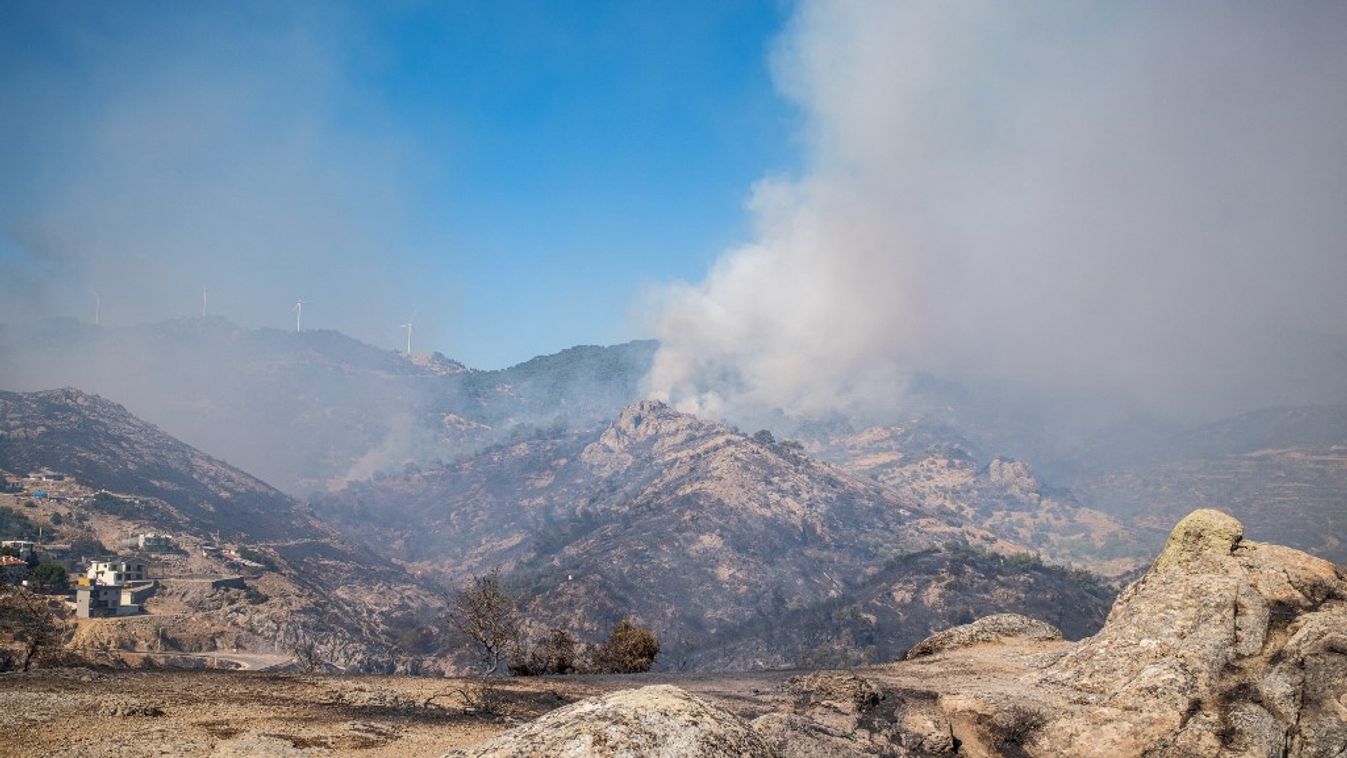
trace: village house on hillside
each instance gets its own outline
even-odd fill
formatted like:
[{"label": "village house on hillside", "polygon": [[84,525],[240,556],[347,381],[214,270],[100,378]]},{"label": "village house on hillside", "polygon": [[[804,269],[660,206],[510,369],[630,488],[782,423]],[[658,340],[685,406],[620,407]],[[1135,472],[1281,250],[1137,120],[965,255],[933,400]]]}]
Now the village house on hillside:
[{"label": "village house on hillside", "polygon": [[173,538],[169,535],[150,532],[141,534],[137,536],[136,540],[138,548],[151,552],[167,552],[173,550],[175,545]]},{"label": "village house on hillside", "polygon": [[81,618],[93,618],[134,615],[142,612],[141,604],[156,590],[156,582],[149,580],[146,564],[130,560],[119,559],[93,560],[75,590],[76,615]]},{"label": "village house on hillside", "polygon": [[153,593],[154,587],[153,583],[137,586],[122,586],[104,585],[84,586],[76,588],[76,615],[81,618],[93,618],[136,615],[142,612],[141,604]]},{"label": "village house on hillside", "polygon": [[86,579],[94,585],[120,585],[135,582],[144,582],[147,578],[146,564],[132,561],[116,559],[92,561],[86,573]]},{"label": "village house on hillside", "polygon": [[44,467],[28,473],[27,479],[36,481],[51,482],[57,482],[64,481],[66,477],[65,474],[55,471],[49,468]]}]

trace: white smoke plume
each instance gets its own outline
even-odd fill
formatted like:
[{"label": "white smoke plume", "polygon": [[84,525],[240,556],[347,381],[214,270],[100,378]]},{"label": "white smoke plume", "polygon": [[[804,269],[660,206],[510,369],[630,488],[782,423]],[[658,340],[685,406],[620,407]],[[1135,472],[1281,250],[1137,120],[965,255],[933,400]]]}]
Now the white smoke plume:
[{"label": "white smoke plume", "polygon": [[775,408],[797,413],[876,411],[902,403],[904,382],[914,372],[1028,384],[1043,391],[1105,396],[1165,411],[1342,398],[1341,351],[1347,329],[1347,38],[1347,3],[1062,3],[932,2],[803,2],[779,41],[773,63],[778,87],[803,113],[804,171],[798,178],[761,180],[751,195],[756,239],[721,256],[702,283],[673,286],[661,294],[660,348],[647,391],[691,411],[723,416]]}]

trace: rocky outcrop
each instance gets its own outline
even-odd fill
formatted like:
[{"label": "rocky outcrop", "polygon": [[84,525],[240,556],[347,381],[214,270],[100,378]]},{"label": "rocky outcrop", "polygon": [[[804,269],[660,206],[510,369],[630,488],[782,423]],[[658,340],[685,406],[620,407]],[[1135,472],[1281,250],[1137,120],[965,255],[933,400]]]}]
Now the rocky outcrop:
[{"label": "rocky outcrop", "polygon": [[885,686],[876,680],[852,674],[822,672],[793,678],[785,686],[789,700],[784,710],[754,719],[751,726],[784,758],[827,758],[862,755],[921,756],[954,755],[957,748],[950,725],[936,707],[936,699],[928,693],[907,691]]},{"label": "rocky outcrop", "polygon": [[1283,756],[1287,758],[1326,758],[1347,755],[1347,581],[1335,565],[1292,549],[1248,541],[1240,522],[1217,511],[1199,510],[1180,521],[1150,570],[1119,596],[1102,631],[1077,643],[1062,642],[1052,626],[1021,616],[999,615],[937,634],[920,643],[904,661],[849,673],[823,672],[790,678],[770,698],[772,711],[750,723],[756,738],[745,737],[742,723],[672,688],[646,688],[558,712],[465,756],[667,754],[668,745],[695,745],[699,755],[778,755],[784,758],[874,756],[1137,756]]},{"label": "rocky outcrop", "polygon": [[[1333,564],[1292,549],[1246,541],[1240,521],[1217,511],[1199,509],[1178,523],[1150,571],[1120,594],[1102,631],[1071,646],[1003,638],[1001,650],[921,643],[939,652],[912,662],[928,661],[924,671],[962,755],[1237,756],[1347,756],[1347,581]],[[939,682],[943,672],[977,672],[973,681]],[[973,626],[945,633],[956,639],[975,637]]]},{"label": "rocky outcrop", "polygon": [[931,635],[912,647],[903,657],[908,660],[943,651],[961,648],[983,643],[996,642],[1011,638],[1020,638],[1036,640],[1062,640],[1062,632],[1055,627],[1044,622],[1017,614],[1004,613],[987,616],[971,623],[944,630]]},{"label": "rocky outcrop", "polygon": [[448,753],[444,758],[524,758],[532,756],[630,758],[777,758],[778,754],[744,720],[670,685],[657,685],[623,691],[571,704],[477,746]]},{"label": "rocky outcrop", "polygon": [[1179,522],[1151,570],[1121,594],[1100,634],[1083,641],[1039,676],[1042,685],[1069,688],[1071,701],[1081,706],[1045,724],[1035,742],[1047,750],[1086,743],[1111,754],[1275,755],[1306,756],[1342,755],[1347,749],[1347,583],[1332,563],[1288,548],[1243,540],[1243,527],[1236,519],[1216,511],[1198,510]]}]

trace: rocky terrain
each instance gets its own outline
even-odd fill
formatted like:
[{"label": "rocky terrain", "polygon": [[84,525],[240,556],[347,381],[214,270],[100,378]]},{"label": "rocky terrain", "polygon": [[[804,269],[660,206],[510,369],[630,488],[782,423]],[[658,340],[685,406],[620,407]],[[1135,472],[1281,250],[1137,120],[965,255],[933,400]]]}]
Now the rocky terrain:
[{"label": "rocky terrain", "polygon": [[963,444],[947,441],[958,436],[948,429],[935,434],[917,422],[910,426],[871,427],[855,433],[831,434],[810,444],[810,451],[854,474],[885,484],[911,499],[943,508],[1010,542],[1030,547],[1054,562],[1083,566],[1108,575],[1120,575],[1139,566],[1163,536],[1163,529],[1130,526],[1104,512],[1084,506],[1070,491],[1046,484],[1028,463],[996,455],[983,463]]},{"label": "rocky terrain", "polygon": [[[423,468],[456,462],[492,446],[589,433],[611,422],[621,409],[642,398],[641,382],[657,346],[648,340],[607,347],[578,346],[498,371],[478,371],[438,354],[401,355],[325,330],[302,332],[245,328],[211,317],[109,329],[62,318],[0,327],[0,387],[19,391],[71,386],[110,397],[171,434],[300,498],[401,471],[409,464]],[[1049,559],[1117,577],[1137,569],[1162,544],[1167,525],[1196,504],[1225,508],[1286,544],[1344,560],[1342,492],[1347,491],[1347,417],[1342,406],[1272,408],[1187,428],[1177,422],[1142,417],[1121,408],[1043,397],[1013,386],[972,386],[920,373],[910,378],[900,406],[887,410],[887,418],[796,417],[783,410],[755,423],[804,442],[809,455],[900,491],[905,497],[959,512],[970,523]],[[548,476],[543,468],[522,475]]]},{"label": "rocky terrain", "polygon": [[[1052,403],[914,377],[900,423],[862,427],[845,418],[775,419],[799,444],[647,405],[634,405],[654,344],[574,348],[499,371],[476,371],[437,354],[403,356],[334,333],[244,329],[220,319],[182,319],[153,325],[108,329],[63,320],[0,329],[0,387],[66,382],[104,388],[199,447],[167,442],[159,428],[60,392],[7,396],[0,464],[16,470],[46,465],[70,472],[89,487],[134,495],[136,513],[102,514],[111,529],[156,528],[259,545],[313,610],[325,594],[335,599],[330,616],[358,630],[335,658],[352,665],[426,665],[447,646],[434,617],[439,592],[499,566],[527,604],[534,632],[561,626],[592,642],[627,614],[658,630],[665,646],[660,666],[690,669],[859,664],[891,658],[932,630],[1001,610],[1038,615],[1075,638],[1096,630],[1114,591],[1079,568],[1119,581],[1137,576],[1174,521],[1195,504],[1223,507],[1282,543],[1342,559],[1347,429],[1341,407],[1272,409],[1181,432],[1140,424],[1093,439],[1065,436],[1049,445]],[[292,493],[313,493],[312,511],[225,462],[239,463]],[[378,640],[373,660],[352,664],[357,639]],[[321,614],[288,609],[277,618]]]},{"label": "rocky terrain", "polygon": [[1337,756],[1347,751],[1347,579],[1333,564],[1288,548],[1245,541],[1241,523],[1218,511],[1198,510],[1178,523],[1150,571],[1119,596],[1102,631],[1075,644],[1059,642],[1055,629],[1032,619],[1001,615],[940,633],[914,647],[906,662],[852,674],[816,674],[789,680],[789,705],[747,722],[673,687],[649,687],[575,704],[485,743],[450,755],[498,758],[543,754],[562,755],[838,756],[889,755],[1061,756],[1226,755]]},{"label": "rocky terrain", "polygon": [[[443,600],[390,561],[346,541],[313,519],[304,507],[273,488],[174,439],[107,400],[71,389],[32,393],[0,393],[0,469],[21,473],[46,467],[62,473],[63,481],[37,484],[49,497],[0,495],[0,506],[21,521],[45,525],[47,543],[63,543],[71,561],[122,551],[126,536],[147,532],[172,533],[178,549],[169,555],[149,556],[154,576],[164,577],[162,592],[147,605],[151,615],[82,621],[75,642],[85,650],[165,650],[194,654],[234,650],[289,656],[305,646],[323,663],[351,670],[417,670],[435,663],[422,660],[430,650],[409,646],[406,631],[429,623],[443,610]],[[247,590],[214,588],[193,577],[231,575],[241,570],[223,552],[231,545],[251,556]]]},{"label": "rocky terrain", "polygon": [[1196,511],[1175,527],[1149,571],[1120,595],[1100,633],[1074,643],[1059,639],[1055,629],[1037,619],[1000,615],[939,633],[913,647],[908,659],[843,671],[501,679],[488,713],[473,682],[411,677],[348,677],[210,672],[126,672],[58,669],[0,676],[0,752],[16,755],[368,755],[488,757],[549,755],[771,758],[881,756],[1340,756],[1347,745],[1347,580],[1339,567],[1296,550],[1245,539],[1241,523],[1216,511]]},{"label": "rocky terrain", "polygon": [[1347,405],[1266,409],[1168,436],[1123,446],[1088,451],[1063,471],[1062,478],[1080,498],[1153,534],[1197,504],[1226,510],[1269,539],[1341,562],[1347,561]]},{"label": "rocky terrain", "polygon": [[567,433],[497,447],[454,464],[384,476],[312,502],[317,514],[352,538],[377,544],[417,573],[438,574],[448,583],[501,567],[529,601],[530,616],[545,626],[559,626],[593,638],[625,615],[634,615],[661,635],[665,666],[711,670],[798,665],[804,662],[854,663],[891,657],[934,629],[989,611],[1032,611],[1051,615],[1075,638],[1096,630],[1112,592],[1086,575],[1046,567],[1023,555],[1025,550],[969,523],[959,512],[921,501],[809,457],[794,447],[679,413],[656,401],[627,407],[612,424],[588,434]]},{"label": "rocky terrain", "polygon": [[286,496],[264,483],[173,438],[106,399],[77,390],[67,389],[27,393],[0,392],[0,467],[17,474],[48,467],[94,487],[171,502],[173,513],[160,513],[160,518],[173,519],[172,527],[191,525],[206,532],[222,531],[228,534],[248,534],[255,537],[314,536],[314,527]]}]

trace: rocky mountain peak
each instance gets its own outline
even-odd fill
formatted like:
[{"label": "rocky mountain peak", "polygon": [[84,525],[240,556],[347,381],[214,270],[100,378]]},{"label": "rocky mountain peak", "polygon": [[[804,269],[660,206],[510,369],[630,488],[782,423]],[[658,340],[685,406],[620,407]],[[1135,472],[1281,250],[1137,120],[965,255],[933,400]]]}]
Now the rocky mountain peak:
[{"label": "rocky mountain peak", "polygon": [[78,389],[71,387],[65,387],[38,394],[40,394],[62,402],[67,402],[79,405],[87,405],[96,401],[101,401],[105,402],[109,405],[115,405],[115,404],[84,392]]},{"label": "rocky mountain peak", "polygon": [[414,353],[404,356],[407,361],[413,365],[424,370],[433,375],[446,376],[471,372],[472,370],[461,362],[451,359],[439,352],[430,353]]},{"label": "rocky mountain peak", "polygon": [[705,427],[720,426],[688,414],[681,413],[660,400],[645,400],[628,406],[621,411],[610,425],[610,429],[631,439],[639,440],[692,426]]},{"label": "rocky mountain peak", "polygon": [[685,445],[694,441],[719,435],[728,436],[734,433],[727,427],[679,412],[659,400],[645,400],[624,408],[596,441],[586,447],[581,456],[582,461],[596,471],[606,475],[616,474],[630,466],[635,459]]},{"label": "rocky mountain peak", "polygon": [[1040,483],[1030,466],[1024,462],[1009,458],[998,456],[989,463],[987,469],[987,476],[990,483],[1022,497],[1026,497],[1035,493],[1040,489]]}]

